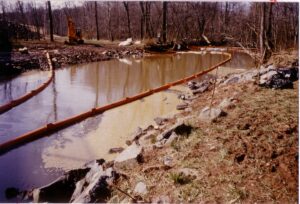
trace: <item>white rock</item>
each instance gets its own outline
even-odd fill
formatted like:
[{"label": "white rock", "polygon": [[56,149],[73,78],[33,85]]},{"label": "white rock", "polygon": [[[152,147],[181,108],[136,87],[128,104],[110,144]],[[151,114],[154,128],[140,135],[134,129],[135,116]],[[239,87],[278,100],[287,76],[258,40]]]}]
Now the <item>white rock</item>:
[{"label": "white rock", "polygon": [[119,46],[127,46],[132,44],[132,38],[128,38],[128,39],[120,43],[119,42]]},{"label": "white rock", "polygon": [[28,48],[26,47],[22,47],[24,48],[19,48],[19,52],[23,54],[28,54]]},{"label": "white rock", "polygon": [[133,143],[133,144],[129,146],[122,152],[117,156],[114,162],[116,167],[129,166],[136,165],[138,162],[138,157],[142,154],[143,148],[135,143]]},{"label": "white rock", "polygon": [[147,187],[143,182],[139,182],[139,184],[138,182],[134,189],[134,193],[140,195],[144,196],[145,195],[147,194]]}]

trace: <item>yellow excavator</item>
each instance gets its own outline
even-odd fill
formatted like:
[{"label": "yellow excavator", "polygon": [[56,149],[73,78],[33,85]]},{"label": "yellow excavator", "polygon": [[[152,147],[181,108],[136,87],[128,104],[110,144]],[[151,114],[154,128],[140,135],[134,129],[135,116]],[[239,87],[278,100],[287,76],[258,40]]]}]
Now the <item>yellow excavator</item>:
[{"label": "yellow excavator", "polygon": [[75,25],[71,17],[69,17],[67,18],[68,22],[68,35],[69,41],[64,43],[69,44],[83,44],[84,42],[84,40],[82,38],[82,34],[81,29],[77,28],[75,28]]}]

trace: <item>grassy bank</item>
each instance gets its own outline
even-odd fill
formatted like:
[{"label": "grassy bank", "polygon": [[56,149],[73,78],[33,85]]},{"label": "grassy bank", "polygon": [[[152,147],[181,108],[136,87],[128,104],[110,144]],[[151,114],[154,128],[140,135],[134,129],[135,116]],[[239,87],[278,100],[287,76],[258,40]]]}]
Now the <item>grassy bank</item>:
[{"label": "grassy bank", "polygon": [[[170,202],[219,202],[224,203],[245,202],[249,203],[260,202],[283,202],[288,203],[297,202],[298,190],[298,82],[294,83],[294,89],[277,90],[261,88],[251,82],[217,87],[213,106],[220,103],[224,98],[234,97],[234,104],[225,109],[227,115],[219,118],[211,123],[202,122],[198,119],[199,111],[210,103],[211,91],[203,94],[192,102],[190,111],[184,111],[176,117],[193,127],[191,134],[180,137],[169,145],[157,149],[145,148],[143,155],[144,161],[141,165],[131,168],[122,169],[122,173],[129,177],[122,177],[118,183],[118,187],[129,194],[135,195],[133,190],[138,182],[144,182],[147,187],[147,194],[138,197],[143,200],[148,202],[156,200],[166,200]],[[128,196],[115,189],[111,202],[129,201]],[[167,161],[171,164],[167,167],[163,164]],[[159,135],[161,131],[157,131],[155,135]]]}]

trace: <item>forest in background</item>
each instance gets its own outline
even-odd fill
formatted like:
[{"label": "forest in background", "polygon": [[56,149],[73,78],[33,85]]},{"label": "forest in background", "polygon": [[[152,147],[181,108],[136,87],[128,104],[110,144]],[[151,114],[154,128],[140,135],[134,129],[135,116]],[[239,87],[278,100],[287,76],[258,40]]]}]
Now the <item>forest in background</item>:
[{"label": "forest in background", "polygon": [[[60,8],[52,9],[53,23],[53,30],[56,35],[67,36],[67,16],[72,18],[76,26],[81,28],[84,39],[93,39],[122,40],[131,37],[135,40],[140,39],[150,39],[166,36],[166,41],[178,41],[182,40],[191,41],[212,41],[224,43],[229,42],[239,43],[246,47],[257,48],[266,47],[267,50],[275,51],[298,46],[298,3],[268,3],[246,2],[130,2],[92,2],[94,1],[85,2],[81,5],[70,2],[62,2]],[[47,4],[38,4],[34,2],[26,2],[18,1],[14,4],[7,1],[0,1],[0,21],[20,24],[30,26],[30,29],[36,32],[35,38],[40,39],[49,34],[49,18]],[[17,38],[21,36],[13,36]]]}]

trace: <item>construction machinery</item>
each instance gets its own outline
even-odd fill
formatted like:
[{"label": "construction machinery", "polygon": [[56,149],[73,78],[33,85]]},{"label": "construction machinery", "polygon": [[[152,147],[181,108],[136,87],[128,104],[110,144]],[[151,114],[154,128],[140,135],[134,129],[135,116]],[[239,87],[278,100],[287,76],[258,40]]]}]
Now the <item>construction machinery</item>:
[{"label": "construction machinery", "polygon": [[71,17],[69,17],[67,18],[68,22],[68,35],[69,41],[65,43],[70,44],[83,44],[84,42],[84,40],[82,38],[82,33],[80,28],[75,28],[75,25]]}]

